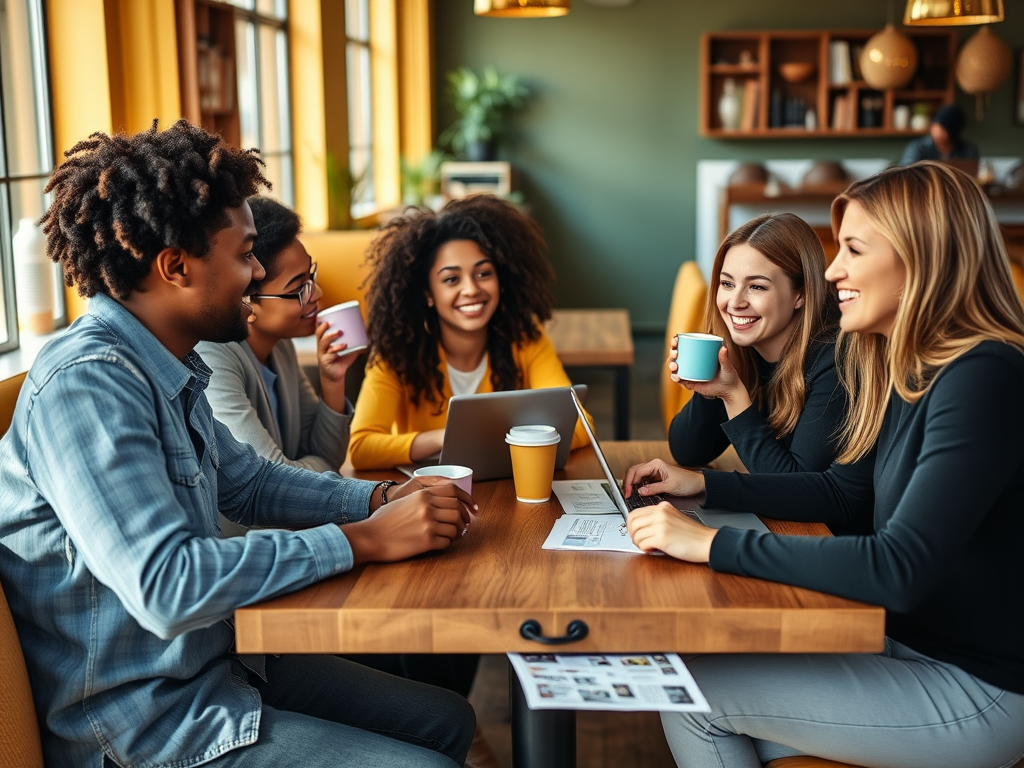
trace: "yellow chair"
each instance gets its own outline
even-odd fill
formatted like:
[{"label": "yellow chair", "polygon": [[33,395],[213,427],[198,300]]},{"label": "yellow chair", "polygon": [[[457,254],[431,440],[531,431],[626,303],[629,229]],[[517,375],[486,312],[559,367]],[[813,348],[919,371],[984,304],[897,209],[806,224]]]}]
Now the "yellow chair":
[{"label": "yellow chair", "polygon": [[369,272],[364,263],[366,250],[378,231],[374,230],[347,230],[343,231],[303,232],[300,237],[312,258],[318,265],[318,282],[323,292],[321,303],[322,308],[353,300],[360,301],[364,319],[366,315],[364,282]]},{"label": "yellow chair", "polygon": [[[0,766],[17,766],[21,768],[43,768],[43,762],[38,723],[24,658],[9,606],[0,584],[0,714]],[[26,374],[22,374],[0,381],[0,437],[6,432],[10,425],[15,404]]]},{"label": "yellow chair", "polygon": [[[705,307],[708,288],[700,269],[695,261],[687,261],[682,264],[677,274],[669,311],[665,337],[666,359],[672,337],[678,333],[703,331]],[[661,375],[661,407],[666,433],[673,418],[693,395],[691,391],[671,381],[666,368]]]},{"label": "yellow chair", "polygon": [[4,435],[10,426],[15,405],[21,388],[27,374],[22,373],[7,379],[0,381],[0,438]]}]

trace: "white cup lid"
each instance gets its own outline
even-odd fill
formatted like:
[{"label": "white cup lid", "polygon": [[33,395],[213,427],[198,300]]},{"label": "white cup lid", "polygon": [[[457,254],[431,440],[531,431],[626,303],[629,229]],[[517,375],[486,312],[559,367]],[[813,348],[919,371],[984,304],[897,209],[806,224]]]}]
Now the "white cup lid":
[{"label": "white cup lid", "polygon": [[546,425],[523,425],[512,427],[506,435],[506,442],[513,445],[528,446],[543,446],[555,444],[560,441],[560,436],[554,427]]}]

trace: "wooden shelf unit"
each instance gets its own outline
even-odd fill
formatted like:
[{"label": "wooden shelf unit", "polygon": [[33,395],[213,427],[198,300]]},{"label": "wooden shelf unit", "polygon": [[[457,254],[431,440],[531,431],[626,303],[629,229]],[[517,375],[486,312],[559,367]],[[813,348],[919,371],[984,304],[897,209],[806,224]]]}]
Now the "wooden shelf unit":
[{"label": "wooden shelf unit", "polygon": [[[919,63],[913,79],[905,90],[873,90],[859,76],[859,51],[878,30],[824,30],[725,32],[705,33],[701,39],[699,128],[702,136],[721,139],[896,137],[914,137],[926,131],[894,128],[894,110],[898,105],[926,104],[930,114],[943,104],[955,100],[953,72],[957,41],[955,32],[941,29],[900,29],[917,45]],[[718,115],[718,103],[730,78],[743,89],[756,88],[756,98],[752,103],[753,127],[725,130]],[[804,125],[773,125],[773,93],[783,106],[789,101],[794,114],[814,109],[817,127],[809,129]],[[850,49],[850,82],[830,83],[830,60],[833,42]],[[788,82],[780,75],[779,64],[803,62],[813,66],[813,73],[801,82]],[[844,99],[848,107],[847,120],[835,121]],[[862,109],[865,98],[878,106],[870,114]]]},{"label": "wooden shelf unit", "polygon": [[182,113],[185,118],[211,132],[220,134],[226,143],[236,146],[240,144],[240,123],[237,100],[236,33],[235,7],[216,0],[176,0],[176,8]]}]

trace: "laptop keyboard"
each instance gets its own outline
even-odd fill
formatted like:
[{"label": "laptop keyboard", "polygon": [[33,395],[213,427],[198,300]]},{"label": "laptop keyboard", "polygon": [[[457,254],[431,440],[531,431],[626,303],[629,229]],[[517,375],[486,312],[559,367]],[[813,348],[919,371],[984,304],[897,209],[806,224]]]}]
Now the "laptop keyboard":
[{"label": "laptop keyboard", "polygon": [[625,502],[628,510],[632,511],[640,507],[657,505],[665,500],[659,495],[640,496],[637,490],[638,486],[633,489],[631,496],[625,498]]},{"label": "laptop keyboard", "polygon": [[[667,500],[660,495],[640,496],[634,487],[632,495],[624,500],[629,511],[642,507],[655,505]],[[680,513],[698,522],[703,523],[694,510],[676,508]]]}]

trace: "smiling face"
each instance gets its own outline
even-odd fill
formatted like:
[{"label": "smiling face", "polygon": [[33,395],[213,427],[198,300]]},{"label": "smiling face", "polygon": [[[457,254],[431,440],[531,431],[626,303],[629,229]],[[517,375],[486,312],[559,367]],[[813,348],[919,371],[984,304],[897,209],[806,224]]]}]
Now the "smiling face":
[{"label": "smiling face", "polygon": [[[254,336],[258,334],[275,340],[308,336],[316,332],[316,318],[322,291],[316,283],[307,303],[301,307],[295,298],[275,298],[253,299],[252,306],[251,331]],[[272,278],[261,283],[258,293],[274,295],[298,292],[303,283],[311,279],[312,260],[300,240],[295,239],[281,251],[273,261],[278,273]]]},{"label": "smiling face", "polygon": [[724,257],[717,290],[716,304],[734,343],[739,346],[752,347],[767,361],[776,362],[781,356],[793,327],[798,321],[797,309],[804,305],[804,295],[795,289],[789,276],[760,252],[748,244],[740,244],[729,248]]},{"label": "smiling face", "polygon": [[499,282],[494,264],[480,249],[475,242],[467,240],[452,240],[439,248],[430,272],[427,296],[428,305],[435,307],[443,333],[486,334],[486,329],[499,304]]},{"label": "smiling face", "polygon": [[265,276],[264,269],[251,252],[256,232],[249,206],[244,202],[241,206],[227,210],[231,225],[218,231],[211,237],[209,251],[204,257],[191,257],[197,286],[199,293],[192,316],[195,325],[193,332],[198,339],[216,342],[241,341],[248,336],[247,320],[252,310],[244,299],[254,292],[256,283]]},{"label": "smiling face", "polygon": [[826,272],[826,279],[836,284],[842,314],[840,325],[844,332],[873,333],[890,336],[896,318],[906,279],[906,269],[892,245],[878,230],[857,201],[851,200],[845,209],[839,231],[839,252]]}]

